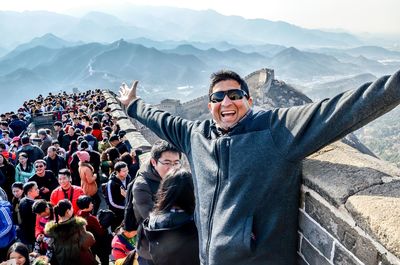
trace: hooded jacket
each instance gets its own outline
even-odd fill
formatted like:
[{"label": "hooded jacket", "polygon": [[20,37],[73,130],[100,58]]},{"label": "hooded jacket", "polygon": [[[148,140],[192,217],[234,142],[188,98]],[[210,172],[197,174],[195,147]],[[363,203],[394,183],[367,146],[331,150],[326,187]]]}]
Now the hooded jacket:
[{"label": "hooded jacket", "polygon": [[58,263],[61,265],[82,264],[88,265],[97,264],[95,258],[91,252],[90,247],[95,243],[95,239],[91,233],[86,231],[85,227],[87,223],[83,218],[77,217],[73,217],[65,222],[56,223],[53,221],[48,222],[45,227],[45,234],[54,239],[54,254]]},{"label": "hooded jacket", "polygon": [[96,179],[97,177],[92,166],[88,163],[83,162],[79,162],[79,167],[78,169],[81,180],[81,186],[85,194],[89,196],[94,196],[96,193],[98,188],[97,186]]},{"label": "hooded jacket", "polygon": [[298,224],[298,210],[301,181],[302,160],[309,155],[352,132],[397,106],[400,102],[400,70],[390,77],[385,76],[372,83],[365,84],[355,90],[345,92],[332,98],[301,106],[268,110],[250,111],[243,119],[226,133],[222,134],[213,120],[197,121],[186,120],[145,104],[140,98],[135,100],[128,106],[127,113],[152,130],[161,138],[173,144],[187,155],[193,177],[196,201],[195,220],[199,231],[200,259],[202,265],[260,265],[269,264],[280,265],[297,264]]}]

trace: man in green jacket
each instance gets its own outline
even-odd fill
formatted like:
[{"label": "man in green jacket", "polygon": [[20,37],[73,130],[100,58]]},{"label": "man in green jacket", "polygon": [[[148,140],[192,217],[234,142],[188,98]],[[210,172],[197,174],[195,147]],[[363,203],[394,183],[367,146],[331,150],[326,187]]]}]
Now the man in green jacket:
[{"label": "man in green jacket", "polygon": [[137,80],[130,89],[125,83],[121,87],[119,101],[127,107],[127,113],[152,130],[161,138],[170,142],[187,155],[193,176],[196,199],[196,224],[199,232],[200,260],[203,265],[250,265],[267,264],[281,265],[297,264],[297,237],[299,194],[301,182],[301,165],[304,158],[325,146],[339,139],[392,109],[400,103],[400,71],[391,76],[385,76],[372,83],[365,84],[358,88],[318,102],[296,107],[256,111],[252,111],[252,101],[247,84],[239,75],[230,71],[221,71],[212,75],[209,93],[208,107],[212,115],[213,120],[197,121],[189,121],[149,106],[136,96]]}]

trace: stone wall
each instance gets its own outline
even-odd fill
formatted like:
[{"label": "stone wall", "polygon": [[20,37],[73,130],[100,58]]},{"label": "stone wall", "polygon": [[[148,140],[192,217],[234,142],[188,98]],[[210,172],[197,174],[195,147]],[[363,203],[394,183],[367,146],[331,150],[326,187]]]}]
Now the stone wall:
[{"label": "stone wall", "polygon": [[[312,155],[304,161],[303,176],[303,184],[301,192],[301,204],[299,208],[299,228],[298,257],[299,264],[315,265],[334,264],[353,265],[400,265],[400,171],[397,167],[371,156],[363,154],[344,143],[337,142]],[[118,117],[118,122],[124,130],[129,132],[127,136],[133,148],[142,148],[145,152],[141,160],[148,158],[148,152],[156,137],[140,124],[126,116],[124,111],[110,92],[104,91],[106,98],[112,109],[112,114]]]},{"label": "stone wall", "polygon": [[336,142],[307,158],[304,163],[301,205],[299,211],[299,256],[300,264],[360,264],[373,265],[400,264],[400,170],[392,165],[373,157],[363,154],[343,143]]}]

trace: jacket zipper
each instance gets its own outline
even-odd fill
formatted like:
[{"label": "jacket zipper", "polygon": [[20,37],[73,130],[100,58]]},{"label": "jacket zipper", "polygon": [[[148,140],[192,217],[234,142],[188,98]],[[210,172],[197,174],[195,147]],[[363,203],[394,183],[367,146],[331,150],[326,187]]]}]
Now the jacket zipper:
[{"label": "jacket zipper", "polygon": [[[210,243],[211,239],[214,213],[216,205],[218,198],[220,186],[220,177],[221,179],[220,172],[220,154],[219,156],[220,147],[217,151],[218,156],[218,164],[217,179],[216,188],[213,197],[211,212],[209,217],[208,224],[208,235],[206,248],[207,262],[206,264],[210,264],[209,259],[209,253]],[[229,141],[225,144],[227,144],[227,147],[229,147]]]}]

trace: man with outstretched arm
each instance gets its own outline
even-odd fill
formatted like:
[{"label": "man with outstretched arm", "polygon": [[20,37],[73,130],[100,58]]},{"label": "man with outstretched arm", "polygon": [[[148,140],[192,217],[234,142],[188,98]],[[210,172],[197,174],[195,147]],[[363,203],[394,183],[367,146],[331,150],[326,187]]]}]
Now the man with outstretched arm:
[{"label": "man with outstretched arm", "polygon": [[304,158],[325,146],[339,139],[392,109],[400,103],[400,71],[390,76],[385,76],[372,83],[367,83],[358,88],[318,102],[296,107],[256,111],[252,111],[252,100],[247,84],[239,75],[230,71],[220,71],[211,76],[208,107],[212,115],[213,120],[197,121],[189,121],[149,106],[136,96],[137,80],[130,89],[125,83],[121,87],[119,100],[127,109],[128,114],[151,129],[161,138],[170,142],[187,155],[193,176],[196,199],[196,224],[199,232],[200,260],[202,265],[248,265],[268,264],[281,265],[296,264],[299,193],[301,184],[301,165]]}]

